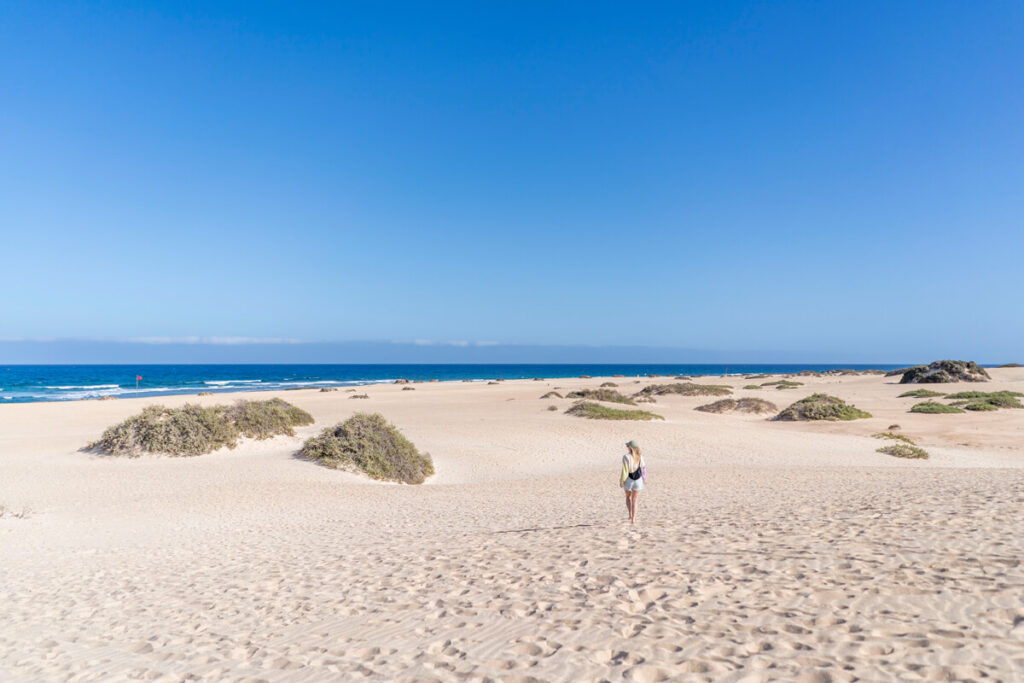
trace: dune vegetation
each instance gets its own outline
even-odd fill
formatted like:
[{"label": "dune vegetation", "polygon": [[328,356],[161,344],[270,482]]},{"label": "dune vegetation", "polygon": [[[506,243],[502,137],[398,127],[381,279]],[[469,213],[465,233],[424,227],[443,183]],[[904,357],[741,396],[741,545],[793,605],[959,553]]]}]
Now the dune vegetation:
[{"label": "dune vegetation", "polygon": [[926,451],[916,446],[905,443],[898,443],[876,449],[877,452],[900,458],[911,459],[928,459],[929,455]]},{"label": "dune vegetation", "polygon": [[805,383],[787,380],[776,380],[778,381],[767,382],[760,385],[762,387],[774,386],[778,390],[795,388],[803,385]]},{"label": "dune vegetation", "polygon": [[873,435],[873,438],[878,438],[896,440],[913,445],[914,441],[910,438],[904,435],[894,433],[890,431],[889,432],[877,433]]},{"label": "dune vegetation", "polygon": [[933,362],[928,365],[920,365],[904,369],[900,384],[917,383],[983,382],[991,379],[990,375],[974,361],[942,360]]},{"label": "dune vegetation", "polygon": [[414,445],[380,414],[357,413],[345,421],[324,430],[320,435],[307,439],[298,455],[332,468],[364,473],[374,479],[412,484],[420,484],[435,471],[429,454],[421,454]]},{"label": "dune vegetation", "polygon": [[917,389],[909,391],[903,393],[898,396],[900,398],[908,397],[921,398],[930,398],[934,397],[945,396],[945,393],[924,389]]},{"label": "dune vegetation", "polygon": [[278,398],[264,401],[240,401],[232,406],[205,406],[187,404],[179,408],[168,408],[159,405],[146,407],[142,412],[106,430],[98,440],[86,448],[115,455],[134,457],[147,453],[181,456],[196,456],[211,452],[223,447],[234,448],[241,437],[264,439],[279,435],[294,435],[294,427],[312,424],[314,420],[310,414]]},{"label": "dune vegetation", "polygon": [[779,413],[773,420],[780,421],[815,421],[819,420],[836,421],[847,421],[872,417],[870,413],[858,409],[839,398],[825,394],[813,394],[794,403]]},{"label": "dune vegetation", "polygon": [[959,407],[943,404],[931,400],[915,404],[909,411],[913,413],[935,414],[952,413],[961,413],[966,412]]},{"label": "dune vegetation", "polygon": [[949,395],[945,398],[951,401],[950,405],[973,411],[991,411],[1003,408],[1024,408],[1019,399],[1024,393],[1009,391],[988,392],[971,391],[967,392],[961,392]]},{"label": "dune vegetation", "polygon": [[539,397],[542,399],[560,398],[559,399],[563,398],[562,394],[561,394],[556,391],[550,391]]},{"label": "dune vegetation", "polygon": [[567,410],[565,414],[591,419],[622,420],[664,420],[662,416],[643,410],[634,410],[618,409],[587,401],[580,401]]},{"label": "dune vegetation", "polygon": [[695,410],[712,413],[719,414],[726,412],[736,412],[756,414],[771,413],[776,412],[778,409],[776,405],[766,400],[754,398],[747,398],[735,399],[727,398],[708,404],[696,407]]},{"label": "dune vegetation", "polygon": [[649,385],[638,392],[633,396],[658,396],[672,394],[676,394],[684,396],[726,396],[732,394],[732,389],[726,385],[708,385],[693,383],[675,383],[673,384],[659,384]]},{"label": "dune vegetation", "polygon": [[612,389],[604,388],[598,389],[583,389],[571,392],[566,395],[566,398],[594,400],[599,401],[635,405],[634,400]]}]

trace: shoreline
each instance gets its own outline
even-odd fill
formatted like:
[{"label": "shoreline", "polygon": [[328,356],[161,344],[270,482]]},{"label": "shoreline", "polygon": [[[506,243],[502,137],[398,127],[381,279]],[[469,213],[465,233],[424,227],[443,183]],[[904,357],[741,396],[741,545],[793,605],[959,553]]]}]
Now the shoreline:
[{"label": "shoreline", "polygon": [[[248,391],[253,387],[272,389],[366,386],[391,382],[401,378],[424,383],[434,380],[443,382],[511,380],[541,378],[549,380],[575,378],[585,375],[608,377],[620,375],[636,379],[685,375],[693,377],[737,377],[746,374],[796,375],[803,371],[828,372],[846,370],[856,372],[875,371],[882,372],[902,366],[882,366],[827,364],[546,364],[319,365],[168,365],[155,366],[109,365],[85,366],[0,366],[0,406],[21,403],[96,399],[104,396],[149,398],[211,391],[217,393]],[[134,386],[134,378],[141,373],[142,386]]]}]

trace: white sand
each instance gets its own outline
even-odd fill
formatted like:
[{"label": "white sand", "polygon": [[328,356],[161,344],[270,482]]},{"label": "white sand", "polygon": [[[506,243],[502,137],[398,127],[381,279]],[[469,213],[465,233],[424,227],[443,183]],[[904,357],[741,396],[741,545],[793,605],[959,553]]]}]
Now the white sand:
[{"label": "white sand", "polygon": [[[27,519],[0,518],[0,680],[214,680],[433,679],[554,680],[904,680],[1024,679],[1024,409],[960,415],[914,415],[891,377],[810,378],[797,390],[736,391],[785,405],[818,389],[843,397],[876,417],[849,423],[774,423],[757,416],[713,415],[692,410],[714,398],[663,397],[647,408],[668,418],[652,423],[587,421],[562,414],[569,400],[537,400],[554,387],[598,386],[603,379],[434,384],[369,387],[370,400],[350,400],[345,392],[294,391],[274,393],[310,411],[318,422],[298,433],[194,458],[111,458],[76,450],[154,399],[0,406],[0,504],[33,510]],[[302,439],[359,410],[381,412],[434,459],[438,474],[420,487],[381,484],[294,458]],[[623,443],[633,437],[642,443],[652,476],[631,529],[616,478]],[[929,461],[905,461],[874,452],[883,442],[869,437],[895,422],[933,455]],[[939,390],[1024,390],[1024,369],[1000,369],[988,385],[949,385]],[[224,403],[243,395],[163,398],[163,404]],[[648,383],[614,378],[629,393]]]}]

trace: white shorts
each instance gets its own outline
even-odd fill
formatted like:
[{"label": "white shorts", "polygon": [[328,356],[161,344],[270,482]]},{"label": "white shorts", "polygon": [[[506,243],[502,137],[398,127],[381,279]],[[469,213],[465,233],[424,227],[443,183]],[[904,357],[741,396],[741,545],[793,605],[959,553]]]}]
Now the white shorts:
[{"label": "white shorts", "polygon": [[643,490],[644,486],[643,478],[641,478],[634,480],[628,477],[627,477],[623,485],[624,490],[628,492],[631,491],[639,491]]}]

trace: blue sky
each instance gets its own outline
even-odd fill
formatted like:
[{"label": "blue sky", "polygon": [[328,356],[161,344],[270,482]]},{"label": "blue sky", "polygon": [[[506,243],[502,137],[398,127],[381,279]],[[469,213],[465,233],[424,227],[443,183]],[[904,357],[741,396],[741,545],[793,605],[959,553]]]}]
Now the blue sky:
[{"label": "blue sky", "polygon": [[1024,329],[1020,268],[1024,235],[1024,4],[1007,2],[708,3],[365,3],[14,3],[0,4],[0,340],[42,339],[188,341],[233,338],[322,342],[362,340],[637,346],[792,354],[883,362],[958,356],[984,361],[1021,360]]}]

